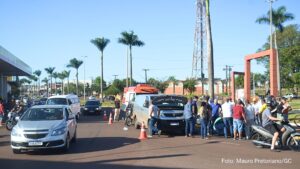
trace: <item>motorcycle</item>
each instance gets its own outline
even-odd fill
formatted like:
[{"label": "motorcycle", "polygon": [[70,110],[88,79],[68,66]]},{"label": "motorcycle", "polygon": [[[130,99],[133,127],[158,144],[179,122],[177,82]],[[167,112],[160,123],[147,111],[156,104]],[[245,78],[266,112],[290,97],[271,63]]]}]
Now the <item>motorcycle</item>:
[{"label": "motorcycle", "polygon": [[[288,148],[294,151],[300,151],[300,133],[298,132],[296,132],[296,130],[289,122],[281,121],[281,125],[287,130],[285,132],[280,134],[279,137],[279,138],[276,142],[276,147],[277,145],[280,149],[284,149]],[[262,147],[271,147],[272,139],[273,138],[273,134],[261,126],[257,125],[253,125],[252,128],[254,133],[253,134],[251,138],[254,145]]]},{"label": "motorcycle", "polygon": [[17,123],[18,122],[17,117],[18,117],[22,116],[18,113],[16,112],[9,112],[7,116],[7,119],[5,125],[6,125],[6,129],[10,131],[12,130],[12,129]]}]

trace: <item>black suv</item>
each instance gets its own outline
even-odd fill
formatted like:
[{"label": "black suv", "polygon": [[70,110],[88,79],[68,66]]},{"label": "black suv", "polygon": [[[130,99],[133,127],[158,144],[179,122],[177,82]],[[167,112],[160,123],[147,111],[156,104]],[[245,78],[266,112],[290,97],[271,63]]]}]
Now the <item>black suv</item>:
[{"label": "black suv", "polygon": [[100,114],[101,110],[101,104],[99,100],[87,100],[85,104],[82,111],[83,111],[83,114]]}]

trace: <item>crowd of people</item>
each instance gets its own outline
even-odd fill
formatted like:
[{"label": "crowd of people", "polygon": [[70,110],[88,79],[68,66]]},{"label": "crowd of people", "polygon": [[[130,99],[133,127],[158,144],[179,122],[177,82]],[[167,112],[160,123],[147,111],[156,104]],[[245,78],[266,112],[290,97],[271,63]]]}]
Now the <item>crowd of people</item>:
[{"label": "crowd of people", "polygon": [[[262,114],[269,112],[270,109],[268,104],[265,99],[260,99],[257,97],[253,97],[252,102],[249,100],[244,100],[239,99],[234,103],[230,97],[220,100],[213,100],[206,97],[201,100],[196,96],[192,97],[194,98],[189,98],[187,103],[184,109],[184,115],[186,124],[185,129],[185,137],[193,137],[195,130],[195,125],[197,120],[201,123],[199,134],[202,139],[208,139],[208,135],[214,135],[216,131],[212,128],[217,118],[221,117],[224,124],[224,134],[223,132],[225,138],[232,138],[235,140],[250,139],[252,134],[251,126],[255,124],[260,125],[271,131],[272,135],[276,132],[272,129],[268,128],[266,121],[271,120],[275,121],[279,119],[269,119],[272,118]],[[285,121],[288,121],[288,112],[292,109],[288,102],[286,98],[283,97],[276,100],[276,112],[282,114]]]}]

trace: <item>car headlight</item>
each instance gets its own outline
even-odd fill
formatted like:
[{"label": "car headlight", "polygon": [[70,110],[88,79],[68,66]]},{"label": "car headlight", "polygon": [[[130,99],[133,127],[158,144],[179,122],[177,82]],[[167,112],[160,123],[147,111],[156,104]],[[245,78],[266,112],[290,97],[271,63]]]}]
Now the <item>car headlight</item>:
[{"label": "car headlight", "polygon": [[96,108],[96,110],[99,110],[99,108]]},{"label": "car headlight", "polygon": [[66,130],[66,127],[65,126],[54,130],[53,129],[51,136],[56,136],[65,134]]},{"label": "car headlight", "polygon": [[88,110],[88,108],[84,108],[84,110]]},{"label": "car headlight", "polygon": [[13,129],[11,133],[12,136],[21,137],[21,133],[19,132],[20,131],[14,128]]}]

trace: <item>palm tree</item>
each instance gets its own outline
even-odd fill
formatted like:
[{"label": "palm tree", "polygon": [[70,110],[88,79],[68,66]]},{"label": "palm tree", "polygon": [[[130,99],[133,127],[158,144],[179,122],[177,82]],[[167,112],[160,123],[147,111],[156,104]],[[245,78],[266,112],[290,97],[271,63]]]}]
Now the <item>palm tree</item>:
[{"label": "palm tree", "polygon": [[193,78],[187,78],[185,82],[184,80],[183,87],[184,89],[189,90],[187,91],[191,94],[196,91],[196,87],[195,87],[197,84],[197,80]]},{"label": "palm tree", "polygon": [[57,84],[58,72],[53,72],[53,77],[55,80],[55,94],[57,94]]},{"label": "palm tree", "polygon": [[69,67],[76,69],[76,92],[77,96],[79,94],[78,87],[79,84],[78,79],[78,70],[81,65],[82,65],[83,61],[79,60],[76,59],[76,58],[72,58],[74,59],[71,59],[68,65],[66,66]]},{"label": "palm tree", "polygon": [[42,72],[40,71],[42,70],[37,70],[32,73],[35,74],[37,76],[38,80],[38,95],[40,95],[40,77]]},{"label": "palm tree", "polygon": [[[133,46],[137,46],[140,47],[145,45],[143,41],[139,40],[138,36],[134,34],[134,32],[133,31],[127,32],[125,31],[121,33],[121,35],[122,37],[118,39],[119,44],[120,43],[128,46],[130,54],[130,82],[129,84],[131,87],[133,79],[132,74],[132,48]],[[127,80],[128,78],[128,54],[127,56]],[[128,88],[128,80],[125,82],[127,83],[126,85]]]},{"label": "palm tree", "polygon": [[63,71],[59,73],[57,73],[58,75],[58,77],[61,81],[61,91],[64,96],[64,80],[66,77],[66,73],[65,72],[67,71]]},{"label": "palm tree", "polygon": [[92,45],[93,44],[100,50],[101,54],[101,87],[100,85],[101,91],[100,89],[101,93],[101,101],[103,101],[103,77],[104,79],[103,70],[103,53],[105,48],[108,44],[110,41],[110,40],[103,37],[102,38],[98,38],[91,40]]},{"label": "palm tree", "polygon": [[63,73],[64,75],[67,79],[67,85],[68,83],[67,88],[69,94],[70,92],[69,85],[70,85],[69,81],[70,73],[72,71],[68,70],[69,71],[64,70]]},{"label": "palm tree", "polygon": [[46,84],[47,88],[47,97],[49,97],[49,86],[48,82],[49,84],[49,80],[46,76],[42,81],[43,82]]},{"label": "palm tree", "polygon": [[175,94],[175,87],[178,83],[178,80],[174,77],[176,76],[170,76],[167,81],[170,82],[172,82],[173,86],[173,94]]},{"label": "palm tree", "polygon": [[33,74],[34,75],[28,76],[30,77],[28,78],[36,83],[33,85],[33,96],[36,92],[37,94],[37,85],[38,77],[37,76]]},{"label": "palm tree", "polygon": [[[267,14],[268,15],[264,15],[256,20],[257,23],[262,24],[270,24],[270,12],[272,12],[272,25],[275,27],[274,38],[275,47],[277,59],[277,66],[278,72],[277,76],[278,80],[278,85],[280,96],[281,94],[281,88],[280,77],[279,62],[280,62],[278,50],[277,45],[277,35],[276,30],[277,30],[281,33],[283,32],[284,28],[283,23],[287,21],[292,20],[294,19],[294,15],[291,13],[286,12],[286,9],[283,5],[276,10],[273,9],[268,11]],[[271,40],[270,44],[270,48],[273,46],[272,35],[270,35],[270,40]]]},{"label": "palm tree", "polygon": [[209,94],[211,98],[214,98],[214,66],[213,49],[212,33],[211,29],[210,12],[210,8],[209,3],[210,5],[210,0],[206,0],[205,2],[206,12],[206,21],[207,39],[207,49],[208,67],[208,74],[209,90]]},{"label": "palm tree", "polygon": [[[55,69],[55,67],[47,67],[49,68],[45,68],[45,71],[49,74],[50,80],[50,93],[52,93],[52,79],[53,73]],[[49,94],[48,90],[47,89],[47,94]]]}]

